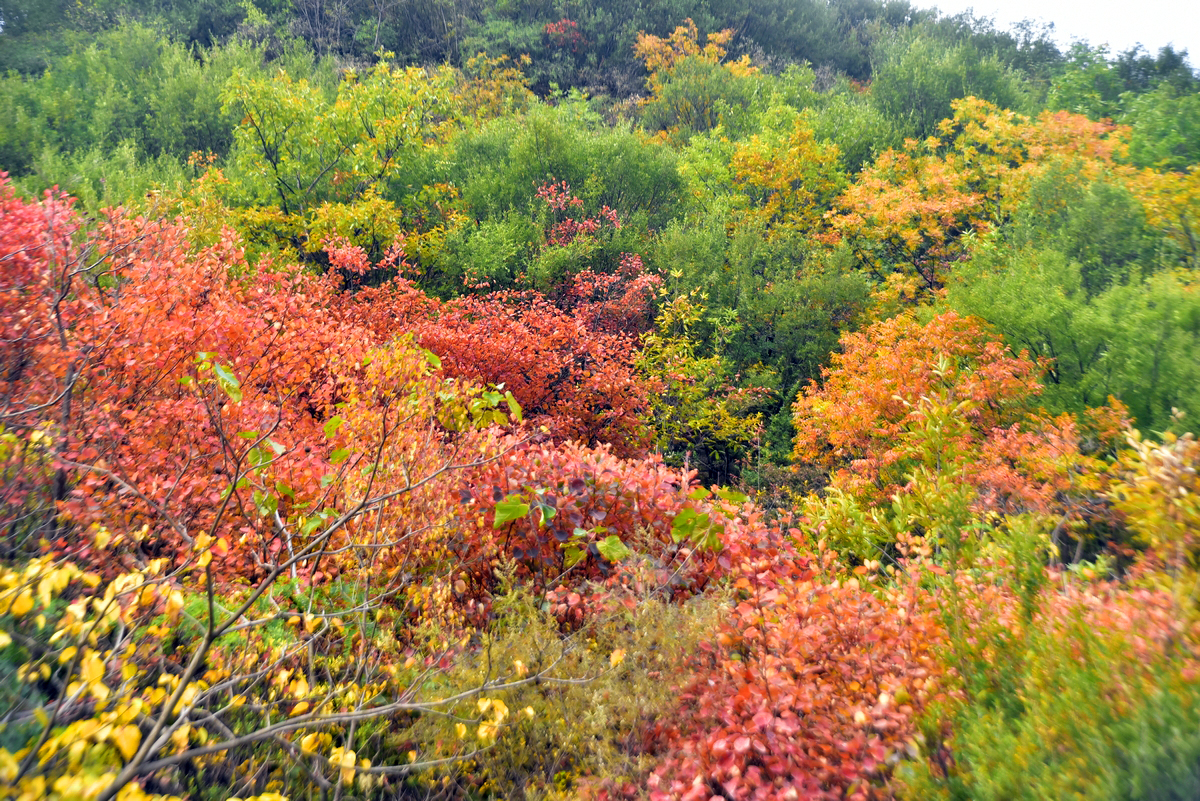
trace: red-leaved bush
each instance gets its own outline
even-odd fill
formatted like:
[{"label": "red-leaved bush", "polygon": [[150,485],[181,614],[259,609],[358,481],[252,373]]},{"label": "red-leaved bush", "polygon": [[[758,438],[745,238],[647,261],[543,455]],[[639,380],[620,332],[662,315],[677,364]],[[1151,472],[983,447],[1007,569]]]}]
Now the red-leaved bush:
[{"label": "red-leaved bush", "polygon": [[517,447],[510,440],[502,457],[462,475],[458,524],[451,546],[467,566],[469,592],[483,606],[496,580],[492,570],[503,561],[513,560],[524,583],[549,594],[555,605],[552,611],[566,624],[579,624],[590,611],[654,594],[667,599],[682,599],[703,591],[743,559],[768,552],[779,533],[764,524],[761,511],[743,497],[722,490],[708,491],[691,485],[695,474],[667,467],[656,457],[620,459],[606,447],[590,448],[574,443],[554,445],[539,442]]},{"label": "red-leaved bush", "polygon": [[[15,526],[47,524],[57,532],[65,521],[84,531],[105,527],[128,538],[125,545],[143,555],[185,560],[199,535],[220,539],[227,575],[253,575],[288,539],[280,526],[259,525],[260,518],[337,500],[319,481],[333,468],[328,457],[337,447],[324,427],[361,376],[368,353],[380,344],[371,331],[340,314],[338,279],[281,271],[248,271],[232,239],[198,251],[189,246],[186,226],[112,213],[93,230],[82,232],[64,200],[51,197],[39,205],[23,203],[6,185],[0,211],[5,282],[0,288],[0,309],[10,332],[0,352],[5,368],[3,425],[14,432],[43,431],[57,475],[54,500],[61,517],[57,522],[22,519],[19,507],[5,512]],[[51,545],[116,569],[113,558],[92,554],[91,538],[54,536]],[[226,488],[239,478],[247,481],[230,493]],[[434,391],[432,375],[417,379]]]},{"label": "red-leaved bush", "polygon": [[557,440],[576,440],[589,445],[609,442],[620,456],[642,453],[647,437],[641,420],[650,386],[633,367],[633,342],[630,337],[591,330],[579,317],[567,314],[536,293],[497,293],[483,297],[468,296],[446,302],[429,316],[409,322],[418,342],[441,356],[443,368],[450,375],[468,377],[484,383],[501,384],[517,398],[532,424],[545,425]]},{"label": "red-leaved bush", "polygon": [[[486,458],[482,452],[466,454],[439,410],[470,395],[471,380],[506,384],[537,423],[558,436],[594,443],[611,439],[624,452],[635,452],[643,434],[638,416],[646,390],[630,364],[631,339],[623,334],[598,334],[541,298],[473,298],[442,305],[400,279],[379,289],[345,292],[336,274],[317,276],[265,263],[250,271],[231,236],[203,250],[189,246],[187,225],[112,213],[92,230],[83,231],[66,198],[50,195],[41,203],[27,203],[4,184],[0,196],[0,327],[0,425],[25,436],[40,430],[38,454],[53,442],[48,458],[16,468],[6,482],[5,522],[13,532],[59,527],[56,509],[78,529],[103,526],[131,537],[125,544],[144,555],[186,560],[198,534],[219,539],[226,574],[251,576],[283,549],[299,546],[273,518],[337,503],[336,491],[321,479],[347,473],[336,452],[369,453],[383,435],[366,429],[368,419],[411,453],[407,465]],[[410,345],[392,344],[412,332],[421,344],[444,353],[441,375]],[[394,375],[372,375],[370,364],[388,351],[407,353]],[[56,536],[52,544],[91,561],[91,539]],[[33,517],[32,488],[44,493],[49,483],[53,492]],[[386,410],[406,396],[411,405],[403,416]],[[343,248],[332,256],[352,268],[355,254]],[[242,488],[227,493],[228,484],[244,480]],[[418,515],[412,526],[430,524]]]},{"label": "red-leaved bush", "polygon": [[905,755],[920,710],[937,692],[935,650],[942,636],[928,597],[913,585],[881,592],[852,580],[832,581],[823,562],[783,547],[776,551],[750,555],[735,566],[738,599],[729,620],[712,644],[696,657],[676,715],[657,724],[657,732],[667,750],[662,763],[650,780],[652,800],[888,798],[887,782],[893,764]]}]

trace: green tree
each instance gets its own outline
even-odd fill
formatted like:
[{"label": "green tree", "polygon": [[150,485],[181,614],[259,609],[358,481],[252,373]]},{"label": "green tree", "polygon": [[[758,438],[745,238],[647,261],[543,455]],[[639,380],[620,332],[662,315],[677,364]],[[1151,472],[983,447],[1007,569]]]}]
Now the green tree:
[{"label": "green tree", "polygon": [[1028,93],[1019,76],[1007,68],[995,55],[984,52],[971,42],[947,43],[920,27],[910,32],[898,33],[878,42],[873,52],[872,103],[906,136],[923,138],[936,134],[938,122],[953,116],[952,101],[970,96],[986,100],[1006,109],[1024,110],[1028,104]]},{"label": "green tree", "polygon": [[476,219],[503,219],[510,211],[527,212],[532,208],[538,187],[550,181],[566,181],[584,202],[584,212],[595,214],[605,205],[618,210],[628,219],[640,216],[649,227],[662,228],[677,214],[681,181],[677,171],[677,156],[668,149],[656,146],[624,126],[609,127],[578,95],[555,106],[542,103],[532,104],[527,113],[495,119],[455,139],[449,176],[460,188],[469,213]]},{"label": "green tree", "polygon": [[[177,185],[185,176],[185,165],[193,154],[199,154],[199,163],[225,156],[231,148],[237,116],[221,107],[220,89],[237,69],[251,75],[262,73],[265,49],[241,40],[209,48],[192,48],[135,22],[104,33],[60,59],[40,76],[9,75],[0,79],[0,165],[36,192],[56,183],[90,203],[103,201],[118,204],[140,199],[156,185]],[[289,55],[288,62],[311,73],[316,67],[302,52]]]},{"label": "green tree", "polygon": [[1200,163],[1200,91],[1184,92],[1167,83],[1153,90],[1130,100],[1121,121],[1133,125],[1129,151],[1130,158],[1136,166],[1184,171],[1189,167]]},{"label": "green tree", "polygon": [[761,415],[745,413],[751,393],[732,385],[733,376],[728,365],[719,354],[702,357],[696,330],[707,313],[705,295],[698,293],[678,297],[661,311],[654,331],[644,335],[637,367],[660,386],[660,391],[649,395],[650,418],[655,434],[655,447],[668,463],[676,466],[691,465],[698,469],[704,481],[727,481],[737,462],[748,453],[761,428]]},{"label": "green tree", "polygon": [[1200,415],[1200,295],[1191,272],[1161,271],[1143,279],[1135,271],[1122,283],[1113,283],[1097,293],[1089,293],[1083,267],[1058,251],[1033,249],[1011,252],[997,246],[984,248],[970,263],[959,268],[949,289],[948,304],[963,313],[978,316],[992,324],[1013,348],[1027,349],[1034,356],[1050,359],[1045,379],[1044,402],[1054,411],[1079,411],[1104,404],[1110,394],[1124,402],[1140,426],[1147,430],[1164,430],[1172,426],[1172,407]]},{"label": "green tree", "polygon": [[268,239],[300,251],[317,252],[339,236],[364,247],[377,258],[409,224],[402,202],[421,193],[402,179],[404,171],[431,146],[441,142],[459,121],[452,91],[456,80],[452,70],[399,69],[384,59],[363,76],[347,75],[332,98],[319,86],[281,71],[272,81],[237,71],[223,92],[224,108],[243,116],[235,132],[236,145],[229,170],[227,196],[234,205],[250,209],[241,219]]}]

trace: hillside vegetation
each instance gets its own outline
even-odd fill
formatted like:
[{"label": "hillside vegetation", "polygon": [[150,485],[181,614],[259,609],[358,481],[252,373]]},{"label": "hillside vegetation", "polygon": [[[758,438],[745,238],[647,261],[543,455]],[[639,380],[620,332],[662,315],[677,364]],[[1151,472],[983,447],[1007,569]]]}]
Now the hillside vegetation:
[{"label": "hillside vegetation", "polygon": [[870,0],[570,4],[231,0],[0,3],[0,353],[0,796],[27,799],[258,799],[1182,799],[1200,796],[1200,478],[1200,187],[1200,79],[1184,52],[1057,47],[1050,31]]}]

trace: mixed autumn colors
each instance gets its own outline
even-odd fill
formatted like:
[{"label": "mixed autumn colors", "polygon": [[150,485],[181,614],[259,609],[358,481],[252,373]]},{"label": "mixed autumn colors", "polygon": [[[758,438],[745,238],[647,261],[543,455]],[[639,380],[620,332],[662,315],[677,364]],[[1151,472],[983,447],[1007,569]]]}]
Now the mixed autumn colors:
[{"label": "mixed autumn colors", "polygon": [[617,23],[602,5],[444,4],[182,3],[149,10],[91,1],[53,14],[0,2],[0,97],[0,441],[0,796],[33,799],[922,799],[1184,799],[1200,794],[1200,444],[1192,434],[1200,411],[1200,79],[1181,53],[1057,48],[1046,34],[892,4],[650,4]]}]

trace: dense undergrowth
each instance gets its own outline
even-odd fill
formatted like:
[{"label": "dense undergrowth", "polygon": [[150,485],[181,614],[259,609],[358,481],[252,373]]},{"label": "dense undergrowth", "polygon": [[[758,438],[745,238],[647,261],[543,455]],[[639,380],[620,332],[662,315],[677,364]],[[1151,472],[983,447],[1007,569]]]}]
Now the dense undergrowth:
[{"label": "dense undergrowth", "polygon": [[1192,433],[1200,406],[1198,85],[1184,54],[1057,49],[1047,37],[894,5],[646,7],[612,22],[620,9],[582,5],[569,16],[523,5],[398,8],[209,3],[202,16],[83,3],[52,19],[24,6],[2,9],[9,73],[0,86],[0,556],[0,794],[18,798],[784,799],[1193,798],[1200,787],[1200,669],[1197,621],[1200,447]]}]

